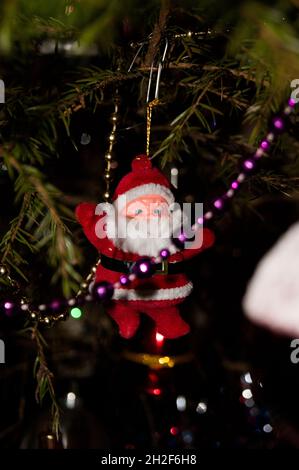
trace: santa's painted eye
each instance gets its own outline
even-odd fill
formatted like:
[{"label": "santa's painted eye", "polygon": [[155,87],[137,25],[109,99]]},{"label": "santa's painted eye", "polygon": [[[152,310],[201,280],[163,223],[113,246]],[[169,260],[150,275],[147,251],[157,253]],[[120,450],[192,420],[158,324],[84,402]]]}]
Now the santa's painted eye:
[{"label": "santa's painted eye", "polygon": [[142,209],[136,209],[135,211],[135,215],[138,215],[142,213]]}]

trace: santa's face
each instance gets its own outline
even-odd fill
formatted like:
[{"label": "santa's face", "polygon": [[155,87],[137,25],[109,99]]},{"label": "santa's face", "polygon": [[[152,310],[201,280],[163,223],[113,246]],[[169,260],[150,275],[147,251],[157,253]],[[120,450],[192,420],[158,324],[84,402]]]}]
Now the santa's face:
[{"label": "santa's face", "polygon": [[139,220],[145,219],[150,220],[154,220],[157,224],[159,219],[169,217],[169,206],[166,200],[162,196],[158,195],[145,195],[145,196],[137,198],[127,204],[122,212],[122,215],[128,218]]},{"label": "santa's face", "polygon": [[157,256],[162,248],[169,248],[172,253],[176,251],[171,242],[172,235],[181,225],[181,211],[178,206],[173,207],[160,195],[151,194],[139,197],[125,204],[121,207],[116,204],[116,214],[108,214],[106,218],[107,228],[107,234],[113,241],[116,246],[124,251],[145,256]]}]

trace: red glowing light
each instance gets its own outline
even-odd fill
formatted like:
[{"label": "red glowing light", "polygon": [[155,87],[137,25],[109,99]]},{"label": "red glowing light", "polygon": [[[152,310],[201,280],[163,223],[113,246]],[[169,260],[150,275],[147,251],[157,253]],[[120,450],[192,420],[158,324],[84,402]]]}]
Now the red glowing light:
[{"label": "red glowing light", "polygon": [[157,388],[153,389],[153,394],[157,396],[161,395],[162,391],[160,390],[162,389]]},{"label": "red glowing light", "polygon": [[149,376],[149,379],[153,384],[158,382],[159,378],[158,378],[157,374],[156,374],[152,372],[150,372],[148,378]]},{"label": "red glowing light", "polygon": [[164,336],[157,332],[156,335],[156,342],[158,345],[162,345],[164,341]]},{"label": "red glowing light", "polygon": [[170,434],[174,435],[174,436],[178,434],[179,433],[179,429],[176,427],[174,426],[170,428]]}]

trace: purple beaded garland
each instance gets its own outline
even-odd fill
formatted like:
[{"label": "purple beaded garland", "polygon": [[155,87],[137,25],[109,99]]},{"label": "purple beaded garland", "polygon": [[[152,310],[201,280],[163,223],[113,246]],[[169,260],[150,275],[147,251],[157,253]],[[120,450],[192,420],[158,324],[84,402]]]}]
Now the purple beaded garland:
[{"label": "purple beaded garland", "polygon": [[3,302],[2,306],[4,310],[4,313],[9,317],[13,316],[16,312],[16,304],[13,302],[9,300],[7,300]]},{"label": "purple beaded garland", "polygon": [[253,170],[255,166],[255,162],[253,160],[249,159],[248,159],[243,162],[243,167],[245,171],[249,171]]},{"label": "purple beaded garland", "polygon": [[130,280],[128,275],[124,274],[122,274],[119,279],[119,281],[122,286],[126,286],[130,284],[131,281]]},{"label": "purple beaded garland", "polygon": [[265,140],[263,140],[260,145],[260,147],[264,150],[268,150],[270,146],[269,142]]},{"label": "purple beaded garland", "polygon": [[185,243],[188,239],[187,235],[183,232],[185,231],[181,231],[173,237],[172,241],[175,246],[180,249],[183,249],[185,245]]},{"label": "purple beaded garland", "polygon": [[143,257],[141,258],[135,262],[132,268],[132,273],[136,275],[139,279],[151,277],[154,273],[155,272],[155,268],[154,264],[149,257]]},{"label": "purple beaded garland", "polygon": [[165,248],[161,250],[159,254],[162,260],[167,260],[170,256],[170,251],[166,248]]},{"label": "purple beaded garland", "polygon": [[282,118],[280,117],[275,117],[273,120],[273,127],[274,125],[273,131],[276,132],[282,132],[284,128],[284,122]]},{"label": "purple beaded garland", "polygon": [[114,292],[114,288],[112,284],[106,281],[102,281],[95,284],[93,289],[93,293],[94,297],[98,300],[102,300],[103,301],[108,300],[112,298]]},{"label": "purple beaded garland", "polygon": [[54,313],[57,313],[61,311],[65,305],[65,300],[63,299],[56,299],[52,301],[50,305],[50,309],[49,310]]},{"label": "purple beaded garland", "polygon": [[224,203],[223,198],[221,198],[217,199],[215,202],[214,200],[214,204],[213,204],[216,209],[221,210],[223,207]]}]

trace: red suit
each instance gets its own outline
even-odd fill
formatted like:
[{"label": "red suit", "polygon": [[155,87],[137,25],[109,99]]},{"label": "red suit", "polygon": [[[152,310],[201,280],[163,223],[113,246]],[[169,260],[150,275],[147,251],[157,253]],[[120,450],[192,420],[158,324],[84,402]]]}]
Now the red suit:
[{"label": "red suit", "polygon": [[[138,328],[140,320],[140,313],[145,313],[155,321],[157,331],[166,338],[175,338],[187,334],[190,329],[188,324],[184,322],[179,313],[178,306],[190,293],[192,289],[192,284],[183,272],[176,274],[164,274],[156,273],[148,279],[137,279],[133,281],[126,287],[121,286],[115,289],[112,301],[107,306],[108,313],[115,320],[119,327],[120,335],[126,338],[132,337]],[[116,247],[114,241],[108,237],[100,238],[96,235],[95,227],[100,217],[95,214],[96,204],[82,203],[76,208],[76,215],[89,241],[98,249],[100,253],[110,258],[122,261],[133,262],[141,258],[139,254],[125,252]],[[142,176],[140,172],[141,168],[139,161],[139,165],[133,164],[133,172],[125,176],[119,185],[115,193],[114,200],[121,194],[130,194],[132,189],[139,188],[136,194],[140,194],[140,187],[152,191],[153,180],[157,190],[162,191],[161,187],[170,187],[168,180],[159,171],[159,180],[157,168],[152,169],[150,165],[142,168]],[[184,249],[171,255],[168,259],[168,264],[186,260],[196,255],[213,244],[214,236],[210,230],[203,229],[203,244],[197,249]],[[107,281],[114,284],[118,281],[121,273],[106,268],[99,264],[96,274],[95,281]],[[146,157],[142,156],[136,159],[140,159],[144,162]],[[134,184],[138,180],[138,187]],[[167,195],[171,194],[168,189]],[[140,177],[136,179],[136,174]]]}]

